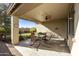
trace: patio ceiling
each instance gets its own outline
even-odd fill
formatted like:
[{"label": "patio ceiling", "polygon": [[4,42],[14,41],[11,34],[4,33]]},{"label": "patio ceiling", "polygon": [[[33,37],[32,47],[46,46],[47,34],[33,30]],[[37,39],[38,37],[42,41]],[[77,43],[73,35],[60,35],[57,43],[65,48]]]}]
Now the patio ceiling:
[{"label": "patio ceiling", "polygon": [[37,3],[39,4],[35,3],[37,4],[31,3],[24,3],[26,4],[22,4],[15,10],[13,10],[15,11],[11,14],[17,16],[21,16],[33,9],[37,7],[37,6],[41,4]]},{"label": "patio ceiling", "polygon": [[45,19],[47,15],[48,19],[49,20],[57,20],[58,19],[67,18],[69,8],[70,4],[64,3],[49,3],[51,4],[47,3],[26,3],[28,4],[23,4],[16,9],[13,13],[16,17],[17,16],[27,19],[33,19],[41,21],[47,21]]}]

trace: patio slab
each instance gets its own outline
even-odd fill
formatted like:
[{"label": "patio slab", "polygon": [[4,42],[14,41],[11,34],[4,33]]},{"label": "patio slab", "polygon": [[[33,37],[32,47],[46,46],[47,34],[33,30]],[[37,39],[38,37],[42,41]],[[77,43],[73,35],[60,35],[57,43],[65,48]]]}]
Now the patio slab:
[{"label": "patio slab", "polygon": [[15,46],[16,49],[24,56],[70,56],[70,54],[69,53],[59,52],[46,50],[40,49],[37,51],[35,50],[37,49],[25,47],[17,46]]},{"label": "patio slab", "polygon": [[13,46],[15,45],[10,44],[6,44],[6,45],[10,51],[13,56],[22,56],[22,54]]},{"label": "patio slab", "polygon": [[42,43],[39,48],[37,52],[36,48],[33,46],[27,46],[27,42],[26,44],[27,40],[29,42],[27,39],[26,41],[22,42],[24,41],[21,42],[17,45],[14,47],[24,56],[70,56],[70,54],[67,47],[66,46],[63,40],[49,40],[51,41],[47,42],[51,44],[46,44]]},{"label": "patio slab", "polygon": [[10,44],[3,42],[0,41],[0,56],[22,56],[22,54],[17,51],[12,44]]},{"label": "patio slab", "polygon": [[12,55],[10,51],[6,45],[6,44],[0,41],[0,56],[12,56]]}]

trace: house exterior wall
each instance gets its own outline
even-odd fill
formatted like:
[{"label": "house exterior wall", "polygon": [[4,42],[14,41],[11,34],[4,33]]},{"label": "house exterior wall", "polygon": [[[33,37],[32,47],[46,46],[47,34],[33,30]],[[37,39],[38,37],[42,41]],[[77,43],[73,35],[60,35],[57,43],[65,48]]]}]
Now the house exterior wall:
[{"label": "house exterior wall", "polygon": [[63,19],[59,20],[53,20],[48,22],[48,21],[41,24],[39,24],[36,26],[37,30],[37,32],[50,32],[58,36],[58,37],[65,38],[66,38],[67,30],[67,20]]},{"label": "house exterior wall", "polygon": [[75,33],[73,41],[73,46],[72,47],[71,54],[75,56],[79,56],[79,4],[75,4],[74,9],[75,9],[74,22],[74,29]]}]

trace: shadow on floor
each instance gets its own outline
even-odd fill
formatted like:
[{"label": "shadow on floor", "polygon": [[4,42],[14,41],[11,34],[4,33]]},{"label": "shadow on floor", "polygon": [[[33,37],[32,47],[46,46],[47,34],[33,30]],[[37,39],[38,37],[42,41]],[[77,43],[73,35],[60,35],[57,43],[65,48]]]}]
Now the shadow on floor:
[{"label": "shadow on floor", "polygon": [[0,56],[15,56],[13,55],[12,55],[10,51],[6,45],[5,43],[0,41]]},{"label": "shadow on floor", "polygon": [[[41,42],[41,46],[40,44],[39,49],[48,50],[59,52],[62,52],[69,53],[69,49],[68,49],[67,45],[66,45],[64,40],[51,40],[47,43]],[[33,46],[29,46],[29,44],[25,42],[28,42],[28,40],[25,41],[21,41],[18,45],[20,46],[32,48],[36,48]]]}]

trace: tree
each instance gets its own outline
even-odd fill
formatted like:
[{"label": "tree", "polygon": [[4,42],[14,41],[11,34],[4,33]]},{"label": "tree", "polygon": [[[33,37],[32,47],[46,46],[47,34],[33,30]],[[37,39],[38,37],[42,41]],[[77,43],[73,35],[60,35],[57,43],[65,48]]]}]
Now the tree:
[{"label": "tree", "polygon": [[0,27],[1,27],[5,28],[5,32],[6,30],[5,34],[10,34],[11,31],[10,26],[11,28],[10,23],[10,16],[7,15],[6,10],[8,8],[7,4],[0,4]]},{"label": "tree", "polygon": [[36,32],[36,28],[34,26],[32,29],[31,27],[29,31],[32,32],[30,33]]}]

